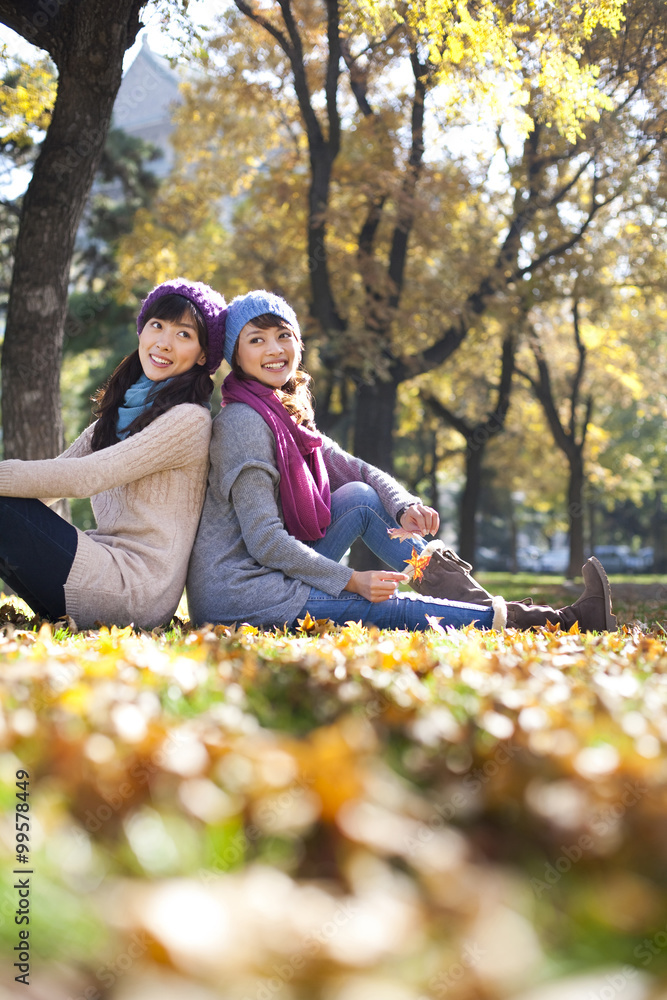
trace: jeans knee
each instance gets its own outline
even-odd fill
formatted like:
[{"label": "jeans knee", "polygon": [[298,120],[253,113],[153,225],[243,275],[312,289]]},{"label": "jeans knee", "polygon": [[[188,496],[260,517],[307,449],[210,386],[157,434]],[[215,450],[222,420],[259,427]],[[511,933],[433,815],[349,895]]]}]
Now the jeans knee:
[{"label": "jeans knee", "polygon": [[366,504],[370,506],[375,506],[381,503],[378,495],[374,488],[365,483],[355,482],[347,483],[335,490],[332,496],[332,503],[359,504]]}]

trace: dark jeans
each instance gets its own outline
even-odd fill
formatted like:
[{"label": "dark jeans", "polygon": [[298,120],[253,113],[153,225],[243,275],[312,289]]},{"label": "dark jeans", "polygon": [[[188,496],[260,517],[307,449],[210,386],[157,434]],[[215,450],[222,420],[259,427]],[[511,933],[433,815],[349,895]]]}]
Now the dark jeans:
[{"label": "dark jeans", "polygon": [[39,616],[54,620],[66,614],[64,587],[77,550],[78,535],[75,528],[37,499],[6,497],[0,497],[0,576]]}]

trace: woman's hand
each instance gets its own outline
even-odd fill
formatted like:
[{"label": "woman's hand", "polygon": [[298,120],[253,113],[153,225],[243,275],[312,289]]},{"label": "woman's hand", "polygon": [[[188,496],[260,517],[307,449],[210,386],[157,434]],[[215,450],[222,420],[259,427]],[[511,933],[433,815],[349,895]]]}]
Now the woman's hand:
[{"label": "woman's hand", "polygon": [[410,581],[408,575],[404,573],[379,570],[377,571],[355,571],[344,589],[360,595],[373,603],[379,603],[397,595],[398,583]]},{"label": "woman's hand", "polygon": [[424,536],[430,534],[435,536],[439,528],[440,522],[438,512],[432,508],[423,505],[419,503],[411,506],[406,509],[402,515],[400,521],[401,528],[411,533],[415,533]]}]

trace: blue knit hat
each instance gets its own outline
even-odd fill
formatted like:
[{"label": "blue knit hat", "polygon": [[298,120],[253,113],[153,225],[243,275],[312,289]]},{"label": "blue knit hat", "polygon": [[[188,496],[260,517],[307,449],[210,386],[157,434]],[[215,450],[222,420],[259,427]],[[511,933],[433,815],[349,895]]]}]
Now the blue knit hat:
[{"label": "blue knit hat", "polygon": [[245,294],[235,297],[230,304],[227,312],[224,348],[224,358],[231,364],[232,357],[240,332],[247,323],[259,316],[267,313],[278,316],[287,322],[300,339],[300,329],[295,312],[283,298],[265,290],[254,290]]},{"label": "blue knit hat", "polygon": [[222,361],[225,336],[226,303],[223,296],[205,283],[195,282],[180,277],[162,283],[154,288],[143,301],[137,320],[137,329],[139,335],[151,315],[151,310],[158,299],[170,294],[177,294],[188,298],[203,314],[206,324],[208,339],[206,369],[211,375],[215,372]]}]

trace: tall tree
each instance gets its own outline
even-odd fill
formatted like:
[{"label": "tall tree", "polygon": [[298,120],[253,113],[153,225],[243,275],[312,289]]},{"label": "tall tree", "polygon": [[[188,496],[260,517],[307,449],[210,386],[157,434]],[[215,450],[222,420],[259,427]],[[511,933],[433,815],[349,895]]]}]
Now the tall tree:
[{"label": "tall tree", "polygon": [[427,390],[422,392],[423,399],[437,416],[462,435],[466,443],[465,457],[464,486],[459,507],[459,523],[458,548],[463,558],[474,563],[477,543],[476,520],[481,495],[483,462],[488,442],[503,429],[510,403],[517,339],[513,329],[509,329],[502,341],[499,378],[494,388],[495,404],[492,410],[475,420],[467,419],[446,406],[437,396]]},{"label": "tall tree", "polygon": [[543,409],[556,445],[563,453],[567,461],[569,473],[567,503],[570,553],[567,577],[573,578],[578,575],[584,556],[584,524],[583,520],[585,475],[584,468],[584,450],[593,411],[593,395],[582,393],[588,352],[581,334],[579,299],[575,296],[572,305],[572,329],[577,358],[567,391],[567,417],[562,419],[552,382],[552,374],[547,353],[537,331],[533,327],[529,333],[529,342],[535,361],[536,375],[522,370],[522,375],[529,383]]},{"label": "tall tree", "polygon": [[[399,53],[409,65],[412,79],[403,156],[394,154],[401,176],[389,188],[380,182],[370,186],[357,236],[357,276],[367,293],[361,327],[348,332],[369,342],[374,376],[360,378],[338,355],[343,368],[358,382],[354,444],[357,454],[383,467],[392,468],[392,431],[400,382],[443,362],[462,344],[472,324],[499,292],[518,276],[520,251],[545,198],[554,198],[555,191],[544,191],[548,169],[542,142],[534,140],[540,125],[551,127],[551,118],[569,141],[583,135],[580,122],[598,115],[598,107],[609,102],[594,85],[596,69],[581,57],[583,41],[602,17],[610,27],[618,27],[620,3],[616,1],[586,9],[585,16],[554,19],[548,10],[526,10],[521,28],[531,37],[515,46],[503,5],[486,2],[471,4],[342,3],[326,0],[322,7],[326,24],[314,43],[304,24],[302,6],[294,0],[282,0],[261,8],[244,0],[235,0],[237,8],[267,33],[288,57],[309,153],[308,254],[313,314],[346,350],[348,324],[331,279],[328,233],[331,227],[330,193],[335,161],[341,149],[340,67],[342,57],[349,71],[351,89],[362,116],[375,122],[374,140],[381,145],[392,134],[375,108],[384,78],[375,71],[378,60],[383,70],[387,51]],[[418,204],[418,185],[424,162],[426,99],[433,88],[454,81],[459,63],[464,63],[462,84],[474,87],[476,73],[481,75],[482,56],[498,65],[507,62],[523,75],[523,86],[538,90],[529,112],[534,130],[523,151],[528,174],[485,271],[458,306],[458,315],[419,353],[407,352],[395,335],[407,272],[408,252]],[[360,9],[370,16],[351,38],[350,26]],[[324,64],[319,79],[312,68],[315,48]],[[582,13],[581,4],[565,5],[569,14]],[[382,248],[378,243],[382,227],[390,227]],[[601,206],[594,202],[591,218]]]},{"label": "tall tree", "polygon": [[124,52],[133,42],[140,27],[139,15],[147,0],[70,0],[66,3],[37,0],[0,0],[0,21],[49,54],[58,69],[58,88],[52,118],[23,201],[15,257],[2,358],[3,438],[6,458],[39,459],[56,455],[63,444],[59,383],[69,272],[76,232],[102,151],[121,77]]}]

